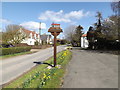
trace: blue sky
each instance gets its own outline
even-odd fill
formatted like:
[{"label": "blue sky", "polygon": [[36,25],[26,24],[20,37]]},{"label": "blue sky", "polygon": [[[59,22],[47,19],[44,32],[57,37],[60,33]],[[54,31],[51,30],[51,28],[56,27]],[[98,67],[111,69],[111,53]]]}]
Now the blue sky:
[{"label": "blue sky", "polygon": [[[43,27],[42,33],[47,33],[48,29],[50,26],[52,22],[58,23],[61,24],[61,29],[62,27],[64,32],[65,28],[69,26],[70,25],[79,25],[83,26],[84,29],[82,30],[87,31],[89,26],[96,22],[96,20],[95,15],[97,11],[98,11],[102,12],[103,18],[107,18],[109,16],[113,14],[113,13],[110,6],[110,2],[73,2],[75,3],[71,2],[3,2],[2,5],[2,21],[3,29],[6,25],[11,24],[16,24],[21,25],[30,30],[33,30],[38,31],[38,22],[42,22],[42,29]],[[62,34],[58,37],[63,37],[63,34]]]}]

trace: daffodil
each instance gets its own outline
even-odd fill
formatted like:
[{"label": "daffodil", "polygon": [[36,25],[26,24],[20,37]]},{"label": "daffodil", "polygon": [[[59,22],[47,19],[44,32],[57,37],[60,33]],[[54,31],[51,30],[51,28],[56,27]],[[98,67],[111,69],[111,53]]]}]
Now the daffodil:
[{"label": "daffodil", "polygon": [[46,78],[46,74],[44,74],[43,78]]},{"label": "daffodil", "polygon": [[50,76],[47,77],[50,78]]}]

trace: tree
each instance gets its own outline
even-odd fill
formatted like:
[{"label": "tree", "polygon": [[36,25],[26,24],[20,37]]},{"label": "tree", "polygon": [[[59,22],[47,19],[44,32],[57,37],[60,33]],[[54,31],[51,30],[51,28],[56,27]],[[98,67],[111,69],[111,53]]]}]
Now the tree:
[{"label": "tree", "polygon": [[[90,47],[94,46],[98,48],[96,49],[100,49],[107,48],[105,49],[112,47],[114,47],[111,49],[118,47],[120,47],[120,37],[119,39],[120,33],[120,24],[119,26],[120,20],[120,12],[119,14],[120,8],[120,2],[112,2],[111,5],[111,7],[113,11],[115,14],[116,15],[112,15],[105,19],[102,18],[102,16],[101,12],[97,12],[96,16],[97,18],[97,22],[95,23],[93,28],[94,28],[93,32],[91,27],[90,26],[88,33],[87,33],[89,44]],[[93,35],[92,37],[89,35]],[[98,42],[95,42],[96,41]]]},{"label": "tree", "polygon": [[[100,47],[100,48],[104,46],[103,43],[104,39],[105,41],[105,36],[103,32],[103,26],[102,22],[103,20],[101,12],[97,11],[99,12],[97,12],[95,17],[97,17],[97,21],[98,22],[94,23],[94,27],[90,26],[88,32],[87,33],[87,37],[89,44],[89,48],[91,49],[95,49],[99,47]],[[96,41],[97,41],[97,42],[96,43]]]},{"label": "tree", "polygon": [[76,43],[77,46],[81,46],[81,38],[83,34],[83,30],[82,32],[83,28],[80,24],[79,26],[76,27],[74,36],[73,37],[73,43]]},{"label": "tree", "polygon": [[111,7],[113,11],[116,15],[119,15],[120,7],[120,1],[118,2],[113,2],[111,3]]},{"label": "tree", "polygon": [[67,27],[65,30],[65,36],[66,40],[67,40],[74,46],[80,46],[81,38],[81,37],[83,33],[82,31],[83,27],[81,25],[77,26],[72,25],[72,26]]},{"label": "tree", "polygon": [[102,18],[102,14],[98,13],[97,14],[97,21],[98,19],[97,23],[94,24],[94,30],[95,28],[94,33],[94,40],[97,40],[97,46],[100,50],[102,48],[107,48],[107,45],[111,43],[109,42],[114,42],[118,39],[119,33],[119,29],[118,28],[119,26],[118,22],[119,24],[118,20],[120,17],[116,15],[113,15],[109,17],[108,18],[103,20]]},{"label": "tree", "polygon": [[107,39],[105,40],[114,40],[118,39],[118,33],[119,35],[118,30],[118,24],[119,26],[118,21],[118,17],[116,16],[110,16],[110,17],[103,21],[102,32],[103,33],[105,38]]},{"label": "tree", "polygon": [[65,37],[65,38],[68,42],[72,43],[73,42],[73,38],[75,33],[75,30],[77,26],[73,25],[69,26],[65,29],[64,33]]},{"label": "tree", "polygon": [[20,29],[24,28],[18,25],[11,24],[11,25],[6,26],[6,32],[3,32],[2,37],[4,43],[6,43],[19,44],[24,38],[25,40],[26,35],[24,33],[20,32]]},{"label": "tree", "polygon": [[89,43],[89,49],[93,49],[94,47],[94,45],[95,41],[94,43],[95,39],[95,31],[93,27],[91,26],[90,26],[87,33],[87,39]]},{"label": "tree", "polygon": [[115,14],[116,15],[114,15],[117,20],[118,21],[114,21],[118,23],[115,24],[118,25],[117,29],[118,27],[118,36],[119,38],[118,38],[120,42],[120,25],[119,26],[120,21],[120,1],[118,0],[118,2],[113,2],[111,3],[111,7],[113,11]]},{"label": "tree", "polygon": [[103,37],[101,36],[103,36],[101,32],[102,28],[102,24],[101,21],[103,18],[102,17],[102,13],[98,11],[96,16],[97,18],[97,23],[93,25],[95,25],[95,39],[99,39]]},{"label": "tree", "polygon": [[101,21],[102,17],[102,13],[98,11],[95,13],[97,13],[96,17],[98,18],[98,21]]}]

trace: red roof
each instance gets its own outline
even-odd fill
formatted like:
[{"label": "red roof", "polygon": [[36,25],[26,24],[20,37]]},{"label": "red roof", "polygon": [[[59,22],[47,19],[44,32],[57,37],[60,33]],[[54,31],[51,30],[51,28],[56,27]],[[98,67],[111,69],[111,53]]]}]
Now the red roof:
[{"label": "red roof", "polygon": [[53,24],[50,25],[59,25],[61,24],[57,24],[53,23]]},{"label": "red roof", "polygon": [[34,31],[26,30],[28,29],[23,29],[24,32],[28,34],[32,33],[33,37],[35,33],[37,37],[39,35]]},{"label": "red roof", "polygon": [[86,37],[87,35],[88,34],[83,34],[82,37]]}]

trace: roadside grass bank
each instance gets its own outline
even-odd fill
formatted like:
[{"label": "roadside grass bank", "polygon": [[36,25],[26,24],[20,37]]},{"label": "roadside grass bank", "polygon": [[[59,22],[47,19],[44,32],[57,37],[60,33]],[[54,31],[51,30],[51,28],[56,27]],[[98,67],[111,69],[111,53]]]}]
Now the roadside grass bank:
[{"label": "roadside grass bank", "polygon": [[[27,73],[23,75],[19,78],[7,85],[2,88],[60,88],[62,84],[62,79],[64,76],[65,70],[66,72],[66,66],[71,59],[72,55],[71,51],[67,50],[66,50],[64,51],[63,51],[57,54],[57,65],[56,67],[52,67],[44,64],[40,65],[36,65],[36,67],[32,69],[32,70]],[[50,60],[44,61],[51,64],[53,64],[53,57],[49,59]]]},{"label": "roadside grass bank", "polygon": [[13,57],[23,55],[27,54],[31,54],[36,52],[38,51],[26,51],[28,52],[24,52],[13,54],[8,55],[0,56],[0,60],[4,60],[4,59]]}]

